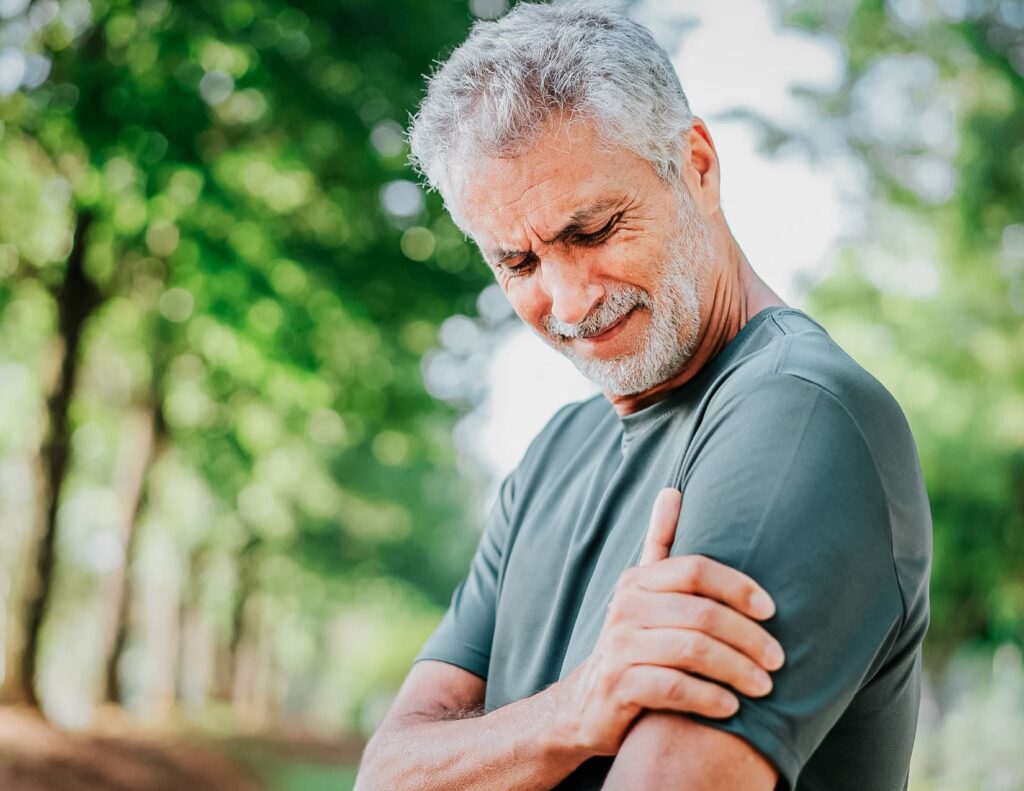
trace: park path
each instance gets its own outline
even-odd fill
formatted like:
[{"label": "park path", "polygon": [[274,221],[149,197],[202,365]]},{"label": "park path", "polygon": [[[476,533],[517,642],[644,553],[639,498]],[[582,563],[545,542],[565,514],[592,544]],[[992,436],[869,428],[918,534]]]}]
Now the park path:
[{"label": "park path", "polygon": [[124,734],[115,735],[72,734],[58,731],[33,712],[12,708],[0,708],[0,788],[4,791],[183,791],[259,791],[262,787],[242,767],[220,752],[190,742]]}]

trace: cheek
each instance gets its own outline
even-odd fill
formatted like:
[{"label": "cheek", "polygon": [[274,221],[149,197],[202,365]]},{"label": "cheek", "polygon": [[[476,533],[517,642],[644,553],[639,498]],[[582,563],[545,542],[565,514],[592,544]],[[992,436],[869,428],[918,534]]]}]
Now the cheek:
[{"label": "cheek", "polygon": [[666,264],[671,258],[667,245],[660,244],[660,240],[652,240],[649,236],[641,237],[625,238],[604,252],[601,258],[602,271],[608,277],[621,282],[630,283],[648,289],[654,280],[658,279]]},{"label": "cheek", "polygon": [[535,275],[526,278],[509,280],[504,289],[505,295],[516,314],[526,323],[541,329],[541,321],[547,311],[546,302],[543,291],[540,287]]}]

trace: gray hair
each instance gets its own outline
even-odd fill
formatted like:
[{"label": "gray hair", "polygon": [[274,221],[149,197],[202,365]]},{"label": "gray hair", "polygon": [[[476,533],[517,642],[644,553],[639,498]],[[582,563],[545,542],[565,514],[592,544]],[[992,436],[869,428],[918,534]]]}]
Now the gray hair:
[{"label": "gray hair", "polygon": [[693,115],[669,57],[646,28],[626,18],[618,8],[606,2],[572,0],[550,4],[521,3],[498,21],[476,21],[468,37],[429,78],[426,95],[412,119],[408,136],[411,164],[433,190],[440,192],[451,212],[451,163],[475,155],[514,157],[530,147],[544,122],[563,113],[569,123],[581,119],[594,120],[602,144],[621,145],[650,162],[660,178],[666,181],[678,174],[681,134],[692,129]]}]

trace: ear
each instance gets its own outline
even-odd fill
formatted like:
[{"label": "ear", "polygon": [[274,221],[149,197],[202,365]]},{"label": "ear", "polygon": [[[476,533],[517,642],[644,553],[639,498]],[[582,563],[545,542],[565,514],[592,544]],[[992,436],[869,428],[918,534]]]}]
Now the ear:
[{"label": "ear", "polygon": [[682,136],[680,160],[680,179],[688,190],[692,199],[700,211],[708,217],[720,209],[720,173],[717,152],[706,124],[699,116],[694,116],[692,128]]}]

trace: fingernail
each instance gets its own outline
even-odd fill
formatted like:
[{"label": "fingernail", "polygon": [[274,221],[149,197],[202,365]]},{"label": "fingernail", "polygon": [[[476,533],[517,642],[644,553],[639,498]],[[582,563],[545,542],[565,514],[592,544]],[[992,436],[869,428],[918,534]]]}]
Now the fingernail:
[{"label": "fingernail", "polygon": [[764,654],[766,662],[771,665],[773,669],[781,666],[784,660],[784,653],[778,645],[770,644],[766,648]]},{"label": "fingernail", "polygon": [[759,613],[766,617],[773,615],[775,611],[775,606],[773,601],[768,595],[763,592],[756,592],[752,598],[752,605]]},{"label": "fingernail", "polygon": [[755,680],[755,687],[758,693],[766,693],[772,689],[772,682],[769,676],[765,673],[761,672],[756,675]]}]

